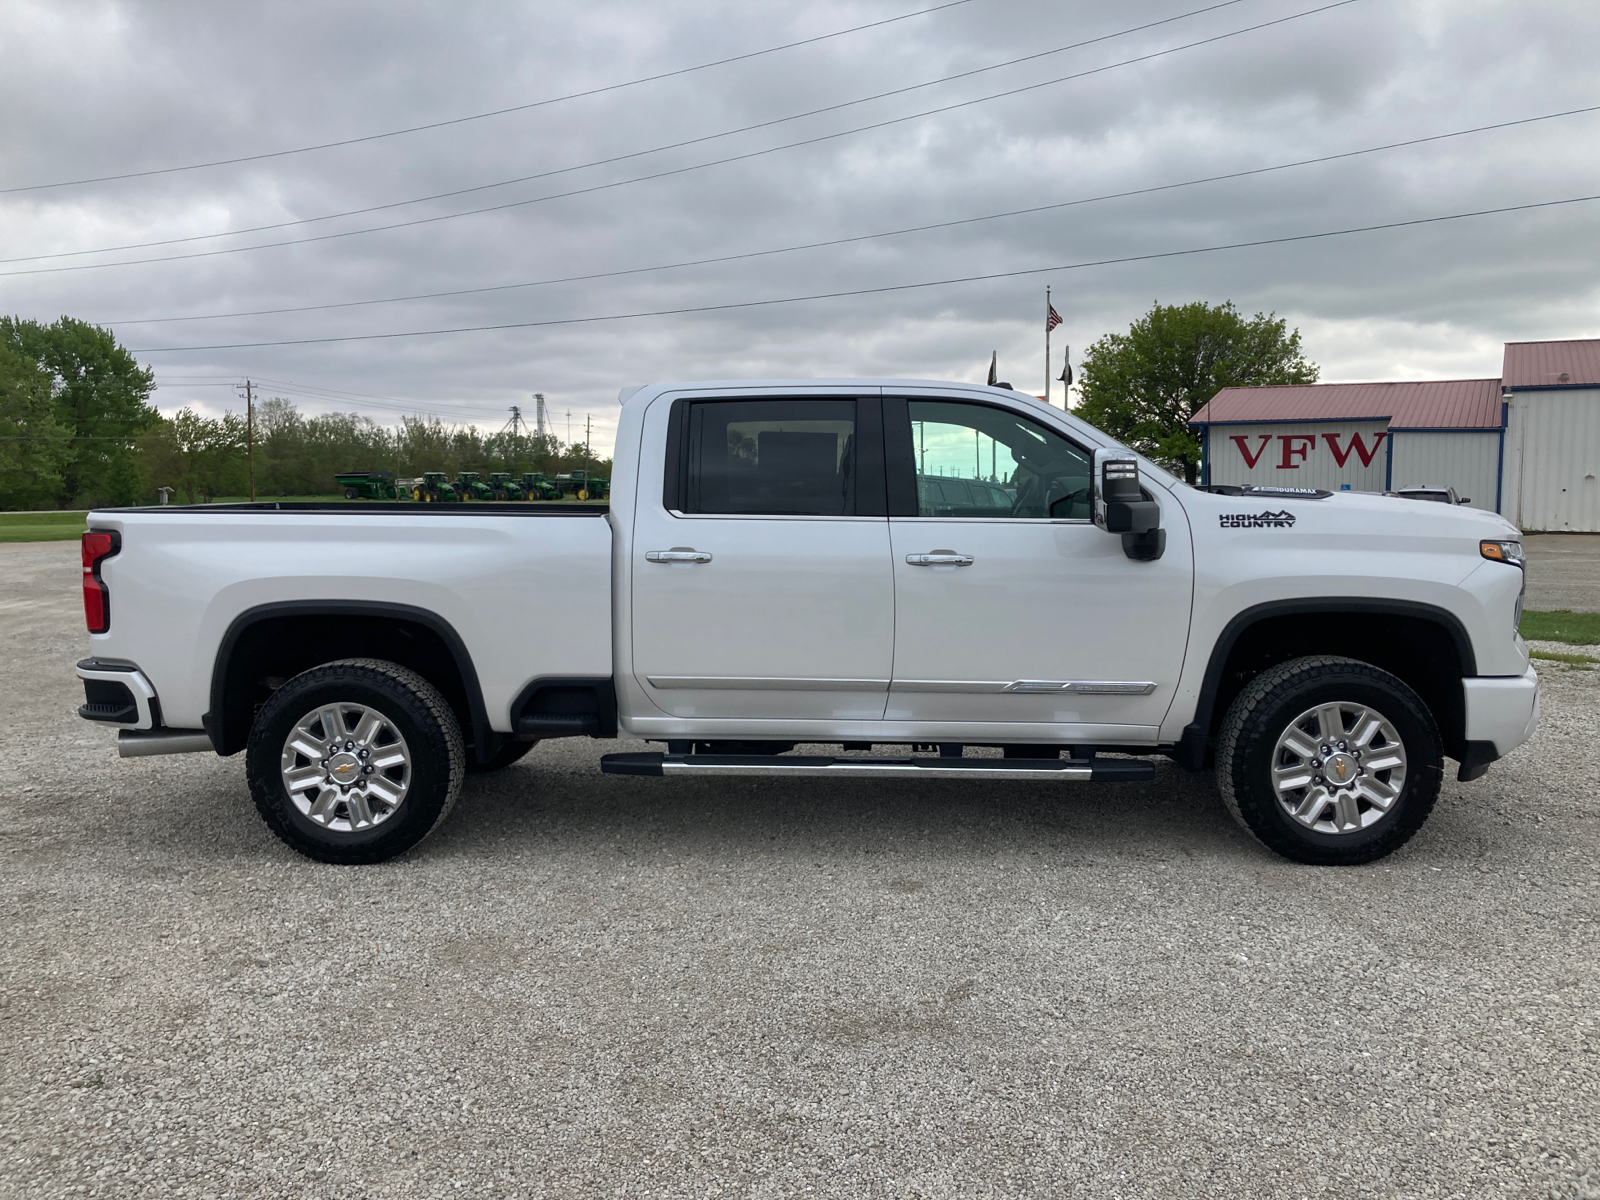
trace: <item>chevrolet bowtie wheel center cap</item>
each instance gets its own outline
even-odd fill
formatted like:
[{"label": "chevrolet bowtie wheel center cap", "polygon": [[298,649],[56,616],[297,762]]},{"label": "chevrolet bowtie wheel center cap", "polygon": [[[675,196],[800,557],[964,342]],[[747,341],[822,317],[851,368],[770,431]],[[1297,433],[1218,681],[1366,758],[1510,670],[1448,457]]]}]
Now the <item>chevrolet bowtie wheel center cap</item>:
[{"label": "chevrolet bowtie wheel center cap", "polygon": [[1324,762],[1324,773],[1328,784],[1333,787],[1340,787],[1350,784],[1356,777],[1358,769],[1355,759],[1349,755],[1340,753],[1334,755]]},{"label": "chevrolet bowtie wheel center cap", "polygon": [[362,778],[362,761],[352,753],[345,752],[336,755],[328,760],[327,774],[330,781],[342,785],[348,785]]}]

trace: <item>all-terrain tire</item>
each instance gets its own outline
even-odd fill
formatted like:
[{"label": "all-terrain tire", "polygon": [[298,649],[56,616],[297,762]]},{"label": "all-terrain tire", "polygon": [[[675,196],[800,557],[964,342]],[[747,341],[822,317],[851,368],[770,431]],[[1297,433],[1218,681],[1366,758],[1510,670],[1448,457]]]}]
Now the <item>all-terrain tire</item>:
[{"label": "all-terrain tire", "polygon": [[[1418,695],[1399,678],[1368,663],[1344,657],[1318,656],[1294,659],[1267,670],[1247,685],[1229,708],[1219,732],[1216,769],[1218,787],[1226,807],[1239,824],[1265,846],[1292,860],[1315,865],[1354,865],[1382,858],[1406,843],[1426,821],[1436,801],[1442,779],[1443,753],[1437,723]],[[1369,805],[1360,812],[1361,826],[1334,830],[1307,825],[1311,817],[1297,819],[1274,785],[1274,768],[1298,760],[1293,751],[1279,748],[1297,718],[1317,708],[1342,706],[1347,714],[1365,708],[1385,720],[1403,749],[1403,782],[1386,810]],[[1324,825],[1337,824],[1339,819],[1330,803]],[[1368,761],[1386,761],[1396,756],[1391,751],[1385,759],[1369,755]],[[1352,728],[1350,741],[1353,746],[1360,728]]]},{"label": "all-terrain tire", "polygon": [[[458,798],[466,770],[466,755],[458,721],[438,689],[414,671],[381,659],[347,659],[324,664],[292,678],[274,692],[254,721],[247,748],[247,777],[255,805],[270,829],[290,847],[310,858],[339,865],[384,862],[414,847],[440,824]],[[402,795],[392,807],[377,798],[359,808],[343,803],[307,805],[311,795],[340,797],[340,781],[330,771],[349,769],[353,785],[375,768],[360,766],[366,748],[374,764],[403,757],[404,764],[377,771],[394,779],[384,787]],[[302,747],[345,741],[355,747],[338,763],[294,750],[291,734]],[[359,741],[361,714],[372,714],[383,723],[368,744]],[[327,778],[291,795],[287,772],[300,780],[321,774],[332,763]],[[328,723],[335,720],[346,726],[335,734]]]}]

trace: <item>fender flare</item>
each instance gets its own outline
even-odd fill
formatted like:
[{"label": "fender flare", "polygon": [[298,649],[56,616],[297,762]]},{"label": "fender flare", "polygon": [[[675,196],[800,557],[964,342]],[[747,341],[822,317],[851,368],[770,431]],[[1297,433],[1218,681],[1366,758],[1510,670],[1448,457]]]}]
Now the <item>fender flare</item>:
[{"label": "fender flare", "polygon": [[227,669],[241,637],[253,626],[265,620],[289,616],[371,616],[417,623],[439,636],[450,653],[459,675],[471,717],[474,746],[492,755],[500,737],[492,730],[476,671],[466,645],[452,625],[438,614],[416,606],[384,601],[352,600],[276,601],[252,607],[235,617],[222,637],[214,661],[209,692],[210,708],[200,721],[221,755],[228,756],[244,747],[225,745],[227,698]]},{"label": "fender flare", "polygon": [[1219,692],[1223,670],[1238,640],[1250,627],[1262,621],[1278,617],[1321,612],[1397,616],[1427,621],[1444,629],[1455,645],[1463,677],[1476,676],[1475,650],[1464,626],[1456,615],[1436,605],[1407,600],[1348,597],[1306,597],[1261,603],[1242,610],[1227,623],[1214,645],[1208,661],[1192,721],[1183,731],[1174,755],[1182,765],[1197,770],[1202,767],[1209,742],[1216,698]]}]

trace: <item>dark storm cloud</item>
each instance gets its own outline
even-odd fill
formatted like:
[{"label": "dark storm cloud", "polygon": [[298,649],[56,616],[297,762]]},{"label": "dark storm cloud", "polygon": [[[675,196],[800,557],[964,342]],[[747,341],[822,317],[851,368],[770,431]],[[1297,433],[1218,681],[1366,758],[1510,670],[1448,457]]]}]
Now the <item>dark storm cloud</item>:
[{"label": "dark storm cloud", "polygon": [[[288,307],[589,274],[857,235],[1208,176],[1600,102],[1593,56],[1600,16],[1590,4],[1358,3],[1176,54],[865,133],[648,182],[407,228],[251,252],[124,267],[0,278],[4,309],[43,320],[64,313],[111,321],[129,346],[201,345],[536,321],[839,291],[1268,238],[1593,193],[1600,113],[1286,172],[825,249],[608,279],[321,312],[143,326],[133,318]],[[635,321],[365,342],[153,354],[163,407],[227,405],[231,390],[197,383],[251,375],[376,396],[489,425],[534,390],[612,430],[616,387],[648,379],[853,374],[980,378],[993,348],[1014,383],[1042,387],[1042,288],[1050,282],[1074,347],[1125,325],[1152,301],[1227,300],[1289,316],[1330,379],[1495,374],[1503,339],[1595,335],[1595,204],[1353,237],[882,295]],[[915,4],[845,3],[778,8],[727,3],[414,6],[8,3],[0,75],[0,187],[141,170],[367,134],[596,87],[908,12]],[[806,111],[1167,18],[1200,5],[1150,0],[1116,6],[976,0],[953,9],[770,56],[559,105],[355,146],[219,168],[0,197],[6,259],[293,221],[554,170]],[[350,230],[632,179],[1025,86],[1314,8],[1315,2],[1248,0],[1217,11],[983,75],[715,141],[466,196],[264,234],[112,256],[144,257]],[[95,260],[13,262],[1,271]],[[350,401],[385,420],[398,410]]]}]

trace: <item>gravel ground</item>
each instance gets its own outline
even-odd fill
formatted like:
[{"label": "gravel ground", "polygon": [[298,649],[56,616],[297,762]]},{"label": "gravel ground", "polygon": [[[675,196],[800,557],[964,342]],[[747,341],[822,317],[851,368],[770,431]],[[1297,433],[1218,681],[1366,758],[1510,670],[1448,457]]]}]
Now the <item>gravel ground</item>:
[{"label": "gravel ground", "polygon": [[1528,556],[1527,608],[1536,611],[1600,611],[1600,534],[1544,534],[1523,536]]},{"label": "gravel ground", "polygon": [[69,716],[80,697],[69,666],[83,651],[73,546],[0,546],[0,835],[5,938],[0,983],[0,1194],[8,1196],[1028,1196],[1033,1197],[1600,1196],[1600,870],[1600,671],[1551,670],[1538,738],[1471,786],[1448,782],[1433,821],[1399,854],[1366,869],[1308,869],[1271,857],[1229,822],[1209,781],[1166,767],[1155,784],[1057,790],[1045,785],[705,783],[600,776],[601,743],[550,742],[497,778],[473,782],[446,827],[407,860],[359,870],[313,865],[282,848],[255,817],[236,758],[116,759],[109,734]]}]

